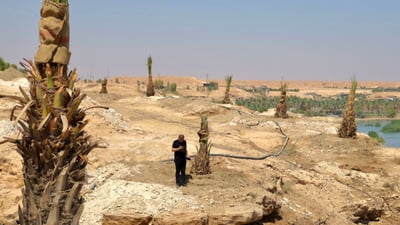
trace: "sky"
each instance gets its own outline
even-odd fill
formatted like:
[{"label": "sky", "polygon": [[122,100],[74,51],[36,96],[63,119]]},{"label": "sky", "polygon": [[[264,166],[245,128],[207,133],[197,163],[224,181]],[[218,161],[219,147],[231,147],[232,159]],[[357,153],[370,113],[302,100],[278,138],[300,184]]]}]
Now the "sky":
[{"label": "sky", "polygon": [[[93,79],[117,76],[147,76],[147,56],[153,56],[153,76],[192,76],[202,79],[223,79],[228,75],[233,75],[233,80],[309,80],[350,81],[354,75],[358,81],[400,81],[400,1],[396,0],[221,0],[190,1],[186,0],[148,0],[144,1],[130,0],[111,1],[101,0],[69,0],[70,4],[71,52],[70,68],[77,68],[81,79]],[[33,58],[39,44],[38,33],[39,14],[42,0],[21,1],[9,0],[2,0],[0,7],[0,56],[9,62],[17,64],[24,58]]]}]

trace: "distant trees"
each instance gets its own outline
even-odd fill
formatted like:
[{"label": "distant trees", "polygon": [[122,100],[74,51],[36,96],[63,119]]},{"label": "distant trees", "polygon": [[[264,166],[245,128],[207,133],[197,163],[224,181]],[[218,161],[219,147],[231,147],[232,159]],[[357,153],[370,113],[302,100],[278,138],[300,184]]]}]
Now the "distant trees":
[{"label": "distant trees", "polygon": [[[347,98],[348,94],[343,94],[333,97],[322,97],[317,99],[305,98],[294,96],[287,96],[286,101],[289,106],[287,111],[304,114],[306,116],[325,116],[329,115],[334,116],[342,116],[343,110],[346,106]],[[368,99],[364,94],[356,94],[357,101],[354,104],[356,118],[379,117],[387,117],[391,118],[395,117],[400,110],[400,99]],[[281,98],[277,97],[271,97],[257,96],[259,97],[245,98],[240,98],[236,99],[236,104],[244,106],[252,110],[263,112],[271,108],[275,108]]]},{"label": "distant trees", "polygon": [[5,61],[4,60],[1,56],[0,58],[0,71],[3,71],[9,68],[10,67],[10,63],[9,63]]}]

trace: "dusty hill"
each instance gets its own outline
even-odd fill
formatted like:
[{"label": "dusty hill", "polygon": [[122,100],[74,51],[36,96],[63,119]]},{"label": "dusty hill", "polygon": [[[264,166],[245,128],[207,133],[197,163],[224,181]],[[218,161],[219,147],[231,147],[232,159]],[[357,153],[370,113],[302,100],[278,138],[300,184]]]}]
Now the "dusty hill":
[{"label": "dusty hill", "polygon": [[[89,96],[83,106],[100,105],[110,106],[110,110],[96,109],[90,111],[88,117],[91,121],[87,128],[88,132],[107,147],[94,150],[89,156],[88,183],[84,188],[85,207],[80,224],[101,224],[104,213],[109,218],[127,221],[132,217],[155,218],[165,224],[171,224],[177,218],[200,220],[205,219],[211,224],[335,224],[339,225],[360,223],[392,225],[400,222],[400,149],[383,147],[368,137],[360,134],[357,139],[339,139],[335,133],[341,119],[333,118],[310,118],[294,115],[287,119],[275,119],[271,113],[256,113],[234,105],[224,105],[217,103],[223,96],[224,89],[209,93],[197,90],[197,86],[203,82],[193,78],[169,77],[169,82],[177,82],[179,95],[158,92],[156,97],[146,98],[144,92],[145,85],[137,86],[137,78],[119,78],[119,83],[109,82],[108,94],[99,94],[101,84],[81,82],[78,86]],[[290,139],[280,155],[262,160],[244,160],[221,157],[212,157],[212,175],[197,176],[193,174],[187,187],[176,188],[174,180],[174,166],[171,161],[161,162],[172,157],[171,148],[172,141],[181,133],[185,134],[191,156],[196,153],[201,114],[209,114],[210,138],[213,143],[212,153],[221,153],[244,156],[260,156],[280,150],[285,140],[274,121],[278,123]],[[16,218],[17,206],[21,199],[21,160],[11,145],[4,144],[0,146],[0,221],[11,225]],[[1,136],[14,136],[18,133],[8,118],[13,105],[12,101],[0,99]],[[232,91],[233,97],[248,96],[252,94],[235,87]],[[18,86],[0,87],[6,93],[17,93]],[[271,215],[263,217],[266,204],[271,207]],[[261,83],[238,83],[234,85],[258,85]],[[297,87],[290,82],[292,88]],[[266,86],[273,86],[266,82]]]}]

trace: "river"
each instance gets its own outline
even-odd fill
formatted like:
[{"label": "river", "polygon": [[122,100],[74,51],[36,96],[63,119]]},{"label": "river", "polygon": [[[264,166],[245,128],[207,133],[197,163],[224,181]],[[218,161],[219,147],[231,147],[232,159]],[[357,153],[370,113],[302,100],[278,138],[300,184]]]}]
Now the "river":
[{"label": "river", "polygon": [[[369,131],[374,131],[381,137],[385,139],[384,145],[388,147],[393,147],[400,148],[400,132],[394,133],[385,133],[381,132],[382,127],[391,122],[393,120],[370,120],[366,121],[361,121],[357,122],[357,132],[368,134]],[[376,124],[380,124],[380,126],[373,126]]]}]

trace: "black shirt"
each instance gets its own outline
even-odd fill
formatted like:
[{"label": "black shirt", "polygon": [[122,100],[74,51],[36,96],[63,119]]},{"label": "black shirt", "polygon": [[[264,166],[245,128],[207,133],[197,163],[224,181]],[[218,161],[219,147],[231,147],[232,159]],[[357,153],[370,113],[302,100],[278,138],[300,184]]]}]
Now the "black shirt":
[{"label": "black shirt", "polygon": [[185,159],[187,154],[186,143],[185,139],[182,143],[180,142],[178,141],[180,140],[175,140],[172,145],[173,148],[178,148],[179,146],[183,146],[183,148],[181,150],[174,152],[174,157],[177,158],[181,158]]}]

